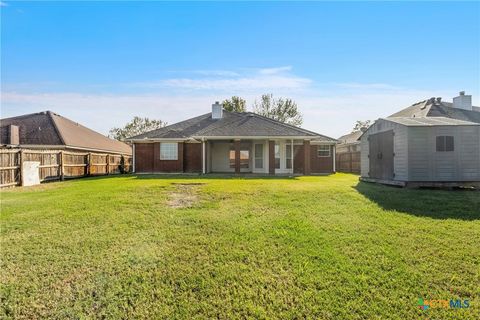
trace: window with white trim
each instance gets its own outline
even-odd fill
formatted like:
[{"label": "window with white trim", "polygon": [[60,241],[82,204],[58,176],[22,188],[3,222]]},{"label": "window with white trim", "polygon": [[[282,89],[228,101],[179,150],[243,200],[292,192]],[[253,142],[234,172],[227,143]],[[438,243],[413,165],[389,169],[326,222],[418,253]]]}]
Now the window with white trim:
[{"label": "window with white trim", "polygon": [[318,145],[317,149],[318,157],[330,157],[330,153],[331,149],[330,145]]},{"label": "window with white trim", "polygon": [[176,143],[160,143],[160,160],[178,160],[178,143],[174,142]]}]

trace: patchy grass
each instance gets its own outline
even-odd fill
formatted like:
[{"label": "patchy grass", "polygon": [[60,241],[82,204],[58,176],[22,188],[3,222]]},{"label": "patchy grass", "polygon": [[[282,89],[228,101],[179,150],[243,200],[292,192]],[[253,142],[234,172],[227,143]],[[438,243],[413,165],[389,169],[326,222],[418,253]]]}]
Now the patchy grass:
[{"label": "patchy grass", "polygon": [[167,205],[172,208],[188,208],[193,206],[198,200],[198,190],[199,183],[172,183],[176,188],[169,193],[168,198]]},{"label": "patchy grass", "polygon": [[[446,319],[477,319],[480,311],[480,193],[465,191],[409,190],[359,183],[356,176],[339,174],[328,177],[274,178],[192,178],[149,176],[126,176],[83,179],[35,187],[1,191],[1,318],[31,319],[46,318],[224,318],[412,319],[417,318]],[[418,298],[433,299],[469,299],[471,307],[467,309],[430,309],[422,312],[417,305]],[[205,183],[186,187],[196,198],[186,206],[168,206],[172,193],[181,193],[184,184]]]}]

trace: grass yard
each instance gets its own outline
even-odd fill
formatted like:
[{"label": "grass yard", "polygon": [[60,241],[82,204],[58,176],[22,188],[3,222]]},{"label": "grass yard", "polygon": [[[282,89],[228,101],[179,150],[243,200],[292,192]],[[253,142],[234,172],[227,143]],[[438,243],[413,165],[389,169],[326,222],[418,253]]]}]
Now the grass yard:
[{"label": "grass yard", "polygon": [[[1,303],[0,318],[32,319],[47,318],[130,318],[169,319],[242,318],[395,319],[478,319],[480,314],[480,192],[468,191],[408,190],[362,183],[354,175],[339,174],[327,177],[273,178],[183,178],[172,176],[124,176],[83,179],[1,191]],[[423,312],[417,305],[418,299],[469,299],[471,308],[455,309],[432,308]]]}]

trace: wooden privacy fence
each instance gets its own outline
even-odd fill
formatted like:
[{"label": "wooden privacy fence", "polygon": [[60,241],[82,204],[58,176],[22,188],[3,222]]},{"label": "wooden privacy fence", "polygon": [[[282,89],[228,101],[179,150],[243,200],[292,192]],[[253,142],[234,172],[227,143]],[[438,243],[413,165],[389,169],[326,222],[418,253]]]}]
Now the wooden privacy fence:
[{"label": "wooden privacy fence", "polygon": [[127,173],[131,171],[131,165],[132,159],[131,155],[111,154],[94,153],[88,152],[84,153],[59,150],[41,150],[19,149],[0,149],[0,187],[13,186],[22,184],[22,166],[25,161],[36,161],[40,162],[39,171],[40,182],[55,180],[62,180],[70,178],[76,178],[88,176]]},{"label": "wooden privacy fence", "polygon": [[360,151],[356,151],[354,152],[337,153],[336,156],[336,171],[340,172],[353,173],[360,174],[360,161],[361,157],[360,155]]}]

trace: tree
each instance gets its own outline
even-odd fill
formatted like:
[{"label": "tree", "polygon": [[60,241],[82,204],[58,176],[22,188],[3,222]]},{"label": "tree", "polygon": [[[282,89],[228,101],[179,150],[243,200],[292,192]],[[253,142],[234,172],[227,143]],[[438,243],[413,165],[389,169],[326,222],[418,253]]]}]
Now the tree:
[{"label": "tree", "polygon": [[352,132],[361,131],[365,131],[372,123],[372,121],[370,120],[360,121],[362,120],[357,120]]},{"label": "tree", "polygon": [[261,96],[260,101],[255,101],[253,106],[254,112],[260,115],[271,118],[278,121],[286,123],[291,125],[300,126],[303,122],[303,116],[299,111],[296,103],[292,100],[288,98],[281,98],[275,99],[272,94],[265,94]]},{"label": "tree", "polygon": [[222,104],[223,104],[223,108],[227,111],[234,112],[246,112],[246,102],[243,98],[236,96],[232,96],[231,99],[225,99]]},{"label": "tree", "polygon": [[132,120],[123,127],[119,128],[113,127],[109,132],[109,136],[114,139],[122,141],[128,138],[153,130],[164,127],[168,124],[160,120],[154,120],[156,119],[151,120],[148,118],[143,118],[135,116]]}]

